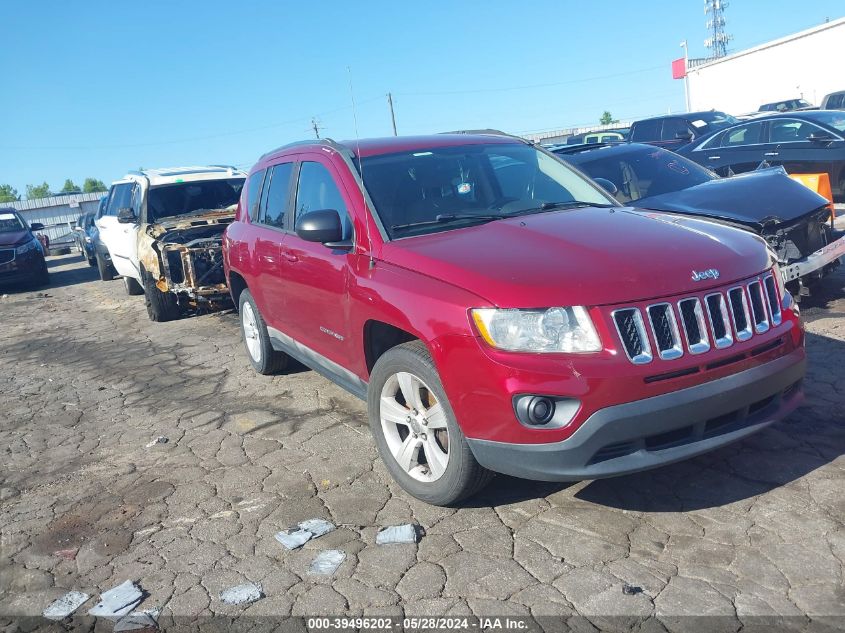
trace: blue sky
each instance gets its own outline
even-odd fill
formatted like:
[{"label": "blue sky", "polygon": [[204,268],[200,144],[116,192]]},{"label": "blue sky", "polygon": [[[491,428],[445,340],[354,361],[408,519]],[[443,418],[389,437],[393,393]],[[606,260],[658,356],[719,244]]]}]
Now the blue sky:
[{"label": "blue sky", "polygon": [[[141,2],[3,0],[0,11],[4,32],[0,66],[5,88],[0,108],[0,183],[11,183],[23,195],[26,185],[46,181],[57,190],[68,177],[80,184],[88,175],[109,182],[132,168],[221,162],[249,167],[262,152],[287,142],[311,137],[310,117],[317,117],[325,135],[340,139],[355,137],[349,82],[351,73],[361,137],[392,133],[385,95],[392,91],[400,135],[487,126],[517,133],[595,123],[606,108],[618,118],[631,118],[683,109],[683,83],[671,80],[670,61],[682,55],[680,40],[688,39],[691,57],[704,56],[705,20],[701,0],[610,1],[597,4],[559,0],[504,1],[492,0],[393,2],[170,1],[148,0]],[[726,12],[736,51],[844,15],[843,0],[767,1],[734,0]]]}]

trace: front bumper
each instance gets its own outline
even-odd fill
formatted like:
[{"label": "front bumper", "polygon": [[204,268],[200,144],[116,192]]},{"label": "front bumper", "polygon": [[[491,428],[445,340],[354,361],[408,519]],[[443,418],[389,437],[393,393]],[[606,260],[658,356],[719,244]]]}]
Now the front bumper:
[{"label": "front bumper", "polygon": [[607,407],[594,412],[567,440],[551,443],[518,444],[479,439],[467,440],[477,460],[490,470],[528,479],[550,481],[569,481],[600,478],[631,473],[683,460],[741,439],[783,418],[803,401],[802,381],[806,364],[803,349],[799,348],[786,355],[749,369],[688,388],[627,403]]},{"label": "front bumper", "polygon": [[[0,263],[0,283],[5,284],[15,284],[21,282],[34,282],[42,276],[46,268],[46,263],[43,254],[39,251],[31,251],[22,255],[17,255],[12,251],[11,259]],[[4,254],[11,250],[3,248]]]},{"label": "front bumper", "polygon": [[780,266],[781,273],[785,282],[791,282],[823,268],[841,257],[845,254],[845,232],[840,232],[835,235],[836,239],[817,251],[800,260],[794,262],[788,265]]}]

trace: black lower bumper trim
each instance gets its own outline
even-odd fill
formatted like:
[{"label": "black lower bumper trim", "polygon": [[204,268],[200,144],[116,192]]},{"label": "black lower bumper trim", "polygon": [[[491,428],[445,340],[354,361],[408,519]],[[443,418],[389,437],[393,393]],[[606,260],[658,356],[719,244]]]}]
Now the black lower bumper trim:
[{"label": "black lower bumper trim", "polygon": [[636,472],[689,458],[741,439],[783,418],[798,406],[804,398],[801,383],[807,368],[803,350],[799,349],[785,356],[742,372],[674,392],[602,409],[591,415],[571,437],[561,442],[540,444],[515,444],[468,438],[471,449],[479,462],[493,471],[534,480],[565,481],[602,478]]}]

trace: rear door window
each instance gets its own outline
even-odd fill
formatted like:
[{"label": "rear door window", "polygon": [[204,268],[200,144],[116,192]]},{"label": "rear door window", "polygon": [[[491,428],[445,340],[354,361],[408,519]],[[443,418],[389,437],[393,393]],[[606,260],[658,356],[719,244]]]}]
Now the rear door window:
[{"label": "rear door window", "polygon": [[658,119],[653,120],[647,120],[635,123],[632,132],[632,141],[654,141],[660,139],[660,133],[662,120]]},{"label": "rear door window", "polygon": [[290,183],[294,164],[289,162],[276,165],[270,169],[265,180],[263,190],[261,202],[260,222],[269,226],[285,229],[285,219],[288,210],[290,194]]},{"label": "rear door window", "polygon": [[757,122],[735,127],[723,133],[721,145],[723,147],[758,144],[762,141],[762,136],[763,122]]}]

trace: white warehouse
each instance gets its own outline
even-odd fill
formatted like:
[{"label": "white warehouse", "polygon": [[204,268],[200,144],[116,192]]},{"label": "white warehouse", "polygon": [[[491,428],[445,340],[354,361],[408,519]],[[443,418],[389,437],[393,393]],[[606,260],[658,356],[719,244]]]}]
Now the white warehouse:
[{"label": "white warehouse", "polygon": [[734,114],[741,114],[756,111],[762,104],[786,99],[803,98],[818,107],[826,94],[845,89],[845,18],[839,18],[820,25],[719,59],[696,64],[696,60],[689,60],[688,76],[691,111],[715,109]]}]

